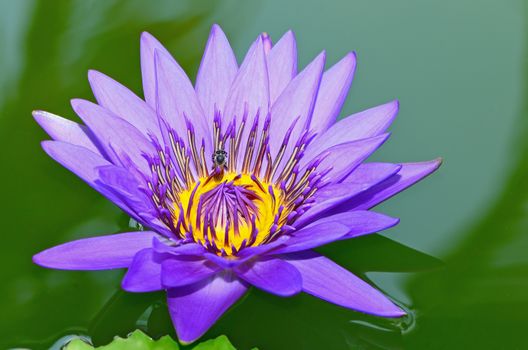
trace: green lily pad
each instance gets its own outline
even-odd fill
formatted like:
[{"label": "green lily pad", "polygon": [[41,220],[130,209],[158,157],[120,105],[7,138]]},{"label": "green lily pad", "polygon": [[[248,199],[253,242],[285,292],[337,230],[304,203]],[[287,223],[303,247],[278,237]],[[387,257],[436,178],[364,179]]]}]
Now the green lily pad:
[{"label": "green lily pad", "polygon": [[223,335],[214,339],[208,340],[199,344],[195,347],[194,346],[193,350],[235,350],[237,349],[233,346],[225,335]]},{"label": "green lily pad", "polygon": [[[94,347],[80,339],[76,339],[70,342],[63,350],[92,350],[96,349],[101,350],[179,350],[180,348],[177,342],[167,335],[158,340],[154,340],[141,331],[137,329],[126,338],[116,337],[110,344],[98,347]],[[236,350],[226,336],[221,336],[201,343],[194,347],[193,350]]]}]

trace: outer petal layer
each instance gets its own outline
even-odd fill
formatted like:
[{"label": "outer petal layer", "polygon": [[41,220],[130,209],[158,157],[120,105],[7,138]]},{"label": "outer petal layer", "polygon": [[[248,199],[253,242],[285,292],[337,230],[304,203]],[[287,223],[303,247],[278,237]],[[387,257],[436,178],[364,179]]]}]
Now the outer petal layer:
[{"label": "outer petal layer", "polygon": [[[191,121],[194,129],[196,141],[199,145],[204,140],[207,149],[211,149],[211,137],[204,114],[193,87],[189,79],[184,71],[176,61],[168,53],[155,51],[156,84],[156,110],[164,120],[166,124],[178,132],[181,138],[186,139],[186,135],[188,127],[187,120]],[[164,140],[167,144],[169,140]]]},{"label": "outer petal layer", "polygon": [[288,31],[272,48],[267,56],[267,59],[269,78],[270,100],[272,104],[278,97],[296,74],[297,66],[297,53],[296,42],[294,34],[292,31]]},{"label": "outer petal layer", "polygon": [[222,273],[205,280],[188,286],[177,288],[168,289],[168,301],[169,309],[179,340],[184,343],[189,343],[194,341],[204,334],[218,319],[221,315],[245,293],[247,289],[246,285],[241,282],[231,274],[227,273]]},{"label": "outer petal layer", "polygon": [[177,258],[175,257],[164,260],[162,264],[162,283],[166,288],[181,287],[198,282],[219,272],[220,268],[204,258],[185,257]]},{"label": "outer petal layer", "polygon": [[304,213],[295,225],[298,229],[306,223],[312,222],[323,216],[333,208],[349,200],[360,193],[367,190],[382,181],[395,174],[400,170],[401,166],[396,164],[386,163],[368,163],[359,165],[342,183],[330,184],[317,191],[314,196],[316,203]]},{"label": "outer petal layer", "polygon": [[95,134],[99,142],[113,163],[117,165],[122,165],[128,168],[132,165],[147,175],[150,171],[150,167],[144,156],[146,154],[151,155],[156,154],[155,150],[151,142],[133,125],[123,119],[118,117],[99,105],[80,99],[75,99],[71,101],[74,110]]},{"label": "outer petal layer", "polygon": [[265,260],[261,260],[254,263],[241,266],[235,270],[239,277],[253,285],[268,292],[282,296],[291,296],[300,292],[302,287],[302,282],[301,275],[294,266],[280,259],[273,258]]},{"label": "outer petal layer", "polygon": [[402,163],[400,171],[396,174],[368,190],[353,198],[348,202],[339,207],[340,210],[361,209],[368,209],[373,207],[418,182],[439,168],[443,160],[439,158],[431,161],[416,163]]},{"label": "outer petal layer", "polygon": [[39,124],[48,134],[54,140],[72,144],[74,145],[83,147],[97,154],[101,154],[89,129],[84,125],[79,124],[51,113],[43,111],[34,111],[33,115],[35,119]]},{"label": "outer petal layer", "polygon": [[392,227],[398,223],[399,219],[391,217],[371,211],[352,211],[326,217],[315,222],[295,232],[290,240],[286,241],[283,247],[273,251],[273,254],[279,254],[293,252],[315,248],[322,245],[330,243],[339,239],[350,238],[373,233]]},{"label": "outer petal layer", "polygon": [[325,131],[328,127],[334,123],[344,103],[354,76],[356,64],[356,57],[355,53],[351,52],[323,74],[320,87],[311,122],[310,127],[313,131],[319,134]]},{"label": "outer petal layer", "polygon": [[202,106],[208,125],[212,127],[215,110],[215,106],[219,111],[223,110],[226,99],[238,69],[236,58],[224,33],[218,25],[213,25],[210,34],[196,79],[196,92]]},{"label": "outer petal layer", "polygon": [[[112,191],[110,191],[105,187],[98,183],[99,178],[98,167],[114,166],[99,155],[92,152],[85,148],[58,141],[44,141],[41,146],[49,156],[79,177],[111,201],[130,215],[136,218],[135,212],[124,199],[118,196]],[[80,158],[84,161],[79,162]]]},{"label": "outer petal layer", "polygon": [[333,125],[327,130],[317,136],[307,149],[305,157],[308,159],[313,156],[319,151],[342,143],[373,137],[383,134],[391,124],[398,112],[399,106],[398,101],[394,101],[354,114],[339,121]]},{"label": "outer petal layer", "polygon": [[292,254],[287,257],[287,260],[299,270],[302,276],[303,282],[303,291],[325,300],[347,308],[374,315],[386,317],[400,317],[406,314],[386,297],[380,292],[345,269],[328,259],[314,252],[307,252]]},{"label": "outer petal layer", "polygon": [[[273,105],[271,111],[272,116],[270,130],[270,148],[273,155],[278,153],[285,136],[290,128],[292,128],[290,139],[286,147],[285,154],[291,154],[296,142],[309,124],[311,119],[326,57],[323,51],[302,71],[289,83]],[[283,164],[287,161],[283,159]]]},{"label": "outer petal layer", "polygon": [[222,122],[225,128],[233,119],[237,119],[237,126],[239,126],[245,111],[247,112],[247,125],[246,129],[249,129],[253,123],[253,119],[259,110],[260,116],[261,124],[267,113],[269,108],[269,81],[263,44],[261,35],[259,36],[249,49],[239,69],[227,98],[223,112]]},{"label": "outer petal layer", "polygon": [[33,257],[33,261],[37,264],[49,268],[69,270],[100,270],[122,268],[129,267],[136,253],[143,249],[151,246],[153,237],[157,236],[155,232],[147,231],[131,232],[82,239],[66,243],[43,251],[37,254]]},{"label": "outer petal layer", "polygon": [[165,53],[165,54],[170,56],[170,54],[160,42],[150,34],[146,32],[141,33],[140,45],[141,67],[142,79],[145,101],[155,110],[157,105],[156,100],[156,79],[155,56],[156,51]]},{"label": "outer petal layer", "polygon": [[147,248],[140,251],[135,255],[131,264],[127,272],[122,281],[122,288],[127,291],[132,292],[146,292],[157,291],[163,289],[161,282],[161,266],[159,262],[155,260],[153,251],[151,248]]},{"label": "outer petal layer", "polygon": [[121,118],[127,121],[133,125],[147,137],[153,136],[161,137],[159,125],[157,117],[153,109],[149,107],[146,103],[127,88],[111,78],[97,71],[91,70],[88,74],[89,81],[98,103],[102,106]]},{"label": "outer petal layer", "polygon": [[[261,129],[270,107],[269,90],[269,81],[265,54],[263,45],[262,36],[259,36],[249,49],[238,71],[226,101],[222,116],[221,122],[224,128],[228,128],[231,122],[235,121],[238,128],[245,119],[245,126],[241,138],[240,149],[244,150],[247,144],[251,128],[257,122],[256,118],[258,113],[258,121],[257,128]],[[238,157],[239,164],[242,164],[244,152],[239,152]]]},{"label": "outer petal layer", "polygon": [[[315,159],[322,159],[317,168],[322,171],[329,170],[326,177],[330,179],[335,183],[340,182],[349,176],[358,166],[381,146],[388,138],[390,134],[384,134],[370,138],[348,142],[336,145],[320,153]],[[300,161],[301,167],[308,165],[309,158],[303,163],[304,158]]]}]

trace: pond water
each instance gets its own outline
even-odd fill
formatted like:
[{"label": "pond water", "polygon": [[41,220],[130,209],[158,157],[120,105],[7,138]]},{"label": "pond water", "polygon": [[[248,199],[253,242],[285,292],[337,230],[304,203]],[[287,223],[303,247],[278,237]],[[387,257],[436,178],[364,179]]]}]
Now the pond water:
[{"label": "pond water", "polygon": [[0,247],[0,311],[0,348],[47,349],[62,338],[74,334],[89,335],[96,344],[105,344],[115,335],[125,335],[138,327],[154,337],[174,333],[161,294],[129,294],[118,290],[122,271],[74,272],[45,270],[32,264],[31,256],[44,248],[77,238],[116,232],[130,227],[128,218],[81,181],[47,157],[38,143],[46,137],[31,117],[32,109],[44,109],[76,120],[68,101],[73,97],[92,98],[86,77],[87,69],[98,69],[140,92],[139,35],[145,29],[159,38],[172,52],[189,74],[194,77],[211,23],[217,22],[225,29],[240,59],[255,35],[266,30],[275,39],[291,28],[296,32],[301,67],[324,48],[328,53],[328,66],[352,49],[358,53],[358,70],[342,116],[398,98],[402,107],[392,130],[392,138],[372,159],[396,162],[429,160],[441,155],[446,161],[438,173],[377,209],[402,219],[401,225],[382,234],[326,246],[320,251],[383,290],[410,314],[399,320],[381,319],[346,310],[305,295],[283,299],[254,290],[223,317],[203,338],[226,334],[239,349],[293,349],[525,349],[528,302],[528,130],[526,34],[528,9],[522,0],[448,0],[436,3],[413,0],[348,1],[271,1],[249,3],[242,1],[127,1],[0,1],[0,111],[2,243]]}]

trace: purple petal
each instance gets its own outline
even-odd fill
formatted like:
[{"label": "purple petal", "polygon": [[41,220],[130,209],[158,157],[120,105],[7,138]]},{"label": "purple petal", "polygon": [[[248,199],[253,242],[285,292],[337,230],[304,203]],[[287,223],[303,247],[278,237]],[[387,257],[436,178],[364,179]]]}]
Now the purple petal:
[{"label": "purple petal", "polygon": [[214,118],[215,108],[222,111],[234,80],[238,69],[236,58],[224,33],[218,25],[214,24],[211,29],[210,34],[196,79],[196,92],[203,109],[208,125],[212,127]]},{"label": "purple petal", "polygon": [[392,227],[398,223],[399,219],[390,217],[385,215],[369,211],[352,211],[326,217],[315,222],[293,233],[291,239],[285,242],[284,246],[272,251],[272,254],[280,254],[293,252],[315,248],[322,245],[327,244],[340,239],[357,237],[363,235],[374,233]]},{"label": "purple petal", "polygon": [[248,121],[246,124],[247,128],[251,127],[251,121],[259,110],[262,119],[265,117],[269,108],[269,86],[268,75],[264,50],[261,36],[259,36],[248,51],[239,69],[232,86],[231,91],[227,99],[223,113],[223,118],[222,123],[226,125],[230,123],[232,119],[237,118],[237,121],[241,121],[247,104]]},{"label": "purple petal", "polygon": [[100,155],[101,154],[89,129],[85,126],[45,111],[34,111],[33,116],[37,122],[48,134],[52,139],[79,146],[86,148],[92,152]]},{"label": "purple petal", "polygon": [[130,266],[136,253],[143,249],[151,246],[153,237],[157,236],[155,232],[147,231],[141,231],[139,232],[130,232],[82,239],[70,242],[53,247],[43,251],[33,256],[33,262],[41,266],[49,268],[69,270],[100,270],[122,268]]},{"label": "purple petal", "polygon": [[90,70],[88,74],[88,78],[95,97],[100,105],[119,117],[125,120],[142,132],[144,136],[148,137],[152,135],[160,138],[161,136],[158,119],[153,109],[127,88],[111,78],[98,71]]},{"label": "purple petal", "polygon": [[156,109],[165,122],[186,139],[188,129],[186,119],[192,123],[194,129],[196,141],[198,145],[204,140],[206,145],[206,149],[210,149],[211,145],[211,137],[205,116],[193,86],[183,69],[179,65],[170,55],[165,52],[155,51],[157,91]]},{"label": "purple petal", "polygon": [[270,100],[273,104],[295,75],[297,71],[297,50],[295,36],[292,31],[288,31],[283,36],[271,49],[267,56],[267,60],[269,79]]},{"label": "purple petal", "polygon": [[[269,92],[269,83],[264,50],[261,36],[259,36],[248,51],[242,63],[234,81],[232,87],[225,104],[222,117],[222,125],[229,125],[234,119],[238,128],[241,124],[246,113],[247,115],[245,127],[241,139],[240,149],[245,150],[250,131],[258,112],[259,116],[259,121],[258,128],[261,129],[270,107]],[[244,156],[244,152],[239,152],[238,159],[240,165]]]},{"label": "purple petal", "polygon": [[254,246],[247,247],[241,250],[238,254],[239,260],[245,261],[255,256],[261,256],[266,255],[266,253],[284,244],[290,238],[284,235],[283,234],[273,241],[262,245]]},{"label": "purple petal", "polygon": [[220,268],[216,265],[206,259],[194,257],[188,257],[186,258],[182,257],[178,258],[177,257],[165,259],[162,264],[162,283],[165,288],[181,287],[198,282],[219,272]]},{"label": "purple petal", "polygon": [[[382,134],[382,135],[366,139],[344,143],[332,147],[320,153],[316,158],[322,160],[317,168],[323,171],[330,169],[326,177],[334,182],[340,182],[350,175],[354,169],[355,169],[387,140],[390,134]],[[304,161],[304,157],[300,162],[302,169],[308,161]]]},{"label": "purple petal", "polygon": [[345,57],[324,73],[321,82],[318,95],[316,102],[310,127],[315,133],[320,134],[328,129],[335,121],[340,112],[346,98],[352,82],[356,66],[356,56],[354,52],[350,52]]},{"label": "purple petal", "polygon": [[333,125],[327,130],[321,134],[320,133],[307,148],[305,155],[307,159],[315,155],[319,150],[328,148],[338,144],[376,136],[383,134],[391,124],[398,112],[399,106],[398,101],[393,101],[388,103],[354,114],[339,121]]},{"label": "purple petal", "polygon": [[306,223],[312,222],[321,217],[327,212],[333,208],[349,200],[360,193],[368,189],[395,174],[400,170],[401,166],[396,164],[384,163],[368,163],[366,164],[361,164],[346,178],[340,183],[335,183],[329,184],[320,189],[314,194],[315,204],[304,213],[300,219],[295,222],[295,227],[300,228]]},{"label": "purple petal", "polygon": [[333,183],[325,186],[320,189],[314,194],[313,198],[316,199],[316,203],[323,203],[338,198],[349,198],[365,190],[395,174],[400,170],[401,166],[397,164],[385,163],[368,163],[364,164],[361,164],[347,177],[340,183]]},{"label": "purple petal", "polygon": [[303,291],[332,303],[348,308],[369,314],[386,317],[400,317],[405,315],[405,312],[395,305],[385,296],[380,292],[345,269],[328,259],[314,252],[303,252],[289,255],[287,260],[299,270],[302,276],[303,286]]},{"label": "purple petal", "polygon": [[150,292],[164,289],[161,283],[161,264],[155,260],[153,251],[151,248],[147,248],[140,251],[135,255],[129,268],[122,281],[121,287],[128,292]]},{"label": "purple petal", "polygon": [[[285,134],[295,120],[297,120],[290,137],[290,141],[286,148],[285,154],[291,154],[296,142],[300,138],[301,134],[309,124],[311,119],[325,61],[325,53],[322,52],[301,72],[291,81],[273,105],[271,110],[272,116],[270,131],[270,148],[272,155],[276,155],[281,147]],[[280,167],[276,174],[280,174],[282,168]],[[287,159],[283,159],[283,164],[287,163]]]},{"label": "purple petal", "polygon": [[175,255],[200,256],[205,253],[205,248],[201,244],[193,243],[187,243],[175,246],[169,245],[170,241],[161,241],[156,238],[153,242],[153,248],[156,252],[161,253],[166,253]]},{"label": "purple petal", "polygon": [[266,55],[270,55],[269,54],[273,46],[273,43],[271,38],[269,34],[265,32],[264,31],[261,35],[263,43],[264,51]]},{"label": "purple petal", "polygon": [[170,54],[159,41],[150,34],[146,32],[141,33],[140,45],[141,67],[143,88],[145,100],[152,109],[156,110],[156,79],[155,56],[156,51],[165,53],[170,56]]},{"label": "purple petal", "polygon": [[393,196],[421,180],[439,168],[442,162],[441,158],[430,161],[417,163],[403,163],[399,172],[395,175],[378,184],[370,189],[353,198],[348,202],[339,207],[341,210],[362,209],[368,209],[373,207]]},{"label": "purple petal", "polygon": [[98,168],[113,165],[99,155],[92,152],[82,147],[58,141],[44,141],[41,146],[49,156],[79,177],[95,189],[130,215],[136,218],[134,212],[124,200],[113,192],[102,186],[98,183],[99,177]]},{"label": "purple petal", "polygon": [[150,167],[147,161],[144,157],[144,154],[153,155],[157,153],[152,145],[138,129],[126,121],[112,114],[112,113],[98,105],[81,99],[75,99],[71,101],[74,110],[94,133],[102,146],[115,165],[122,165],[128,168],[133,165],[147,175],[151,172]]},{"label": "purple petal", "polygon": [[207,252],[202,255],[211,262],[219,266],[224,269],[231,269],[236,266],[237,266],[247,260],[246,258],[231,259],[226,257],[220,256],[214,253]]},{"label": "purple petal", "polygon": [[355,169],[348,177],[344,179],[342,183],[350,186],[356,188],[368,188],[384,180],[397,173],[401,168],[401,164],[386,163],[372,162],[362,164]]},{"label": "purple petal", "polygon": [[99,178],[95,182],[102,187],[106,188],[108,192],[112,192],[137,213],[149,213],[154,217],[156,213],[150,198],[147,197],[145,193],[140,190],[141,185],[137,180],[130,172],[123,168],[110,165],[97,168]]},{"label": "purple petal", "polygon": [[302,282],[301,275],[294,266],[280,259],[274,258],[262,260],[242,265],[236,268],[235,272],[238,276],[256,287],[271,293],[281,296],[291,296],[300,292],[302,288]]},{"label": "purple petal", "polygon": [[168,290],[168,301],[169,309],[179,340],[184,343],[189,343],[195,341],[207,331],[229,307],[233,304],[246,292],[247,288],[243,283],[229,273],[225,272],[200,282],[185,287],[173,288]]}]

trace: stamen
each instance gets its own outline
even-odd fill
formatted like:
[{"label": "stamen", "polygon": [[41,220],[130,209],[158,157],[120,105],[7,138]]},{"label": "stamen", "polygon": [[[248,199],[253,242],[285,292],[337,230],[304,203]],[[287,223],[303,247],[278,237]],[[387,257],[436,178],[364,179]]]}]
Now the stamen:
[{"label": "stamen", "polygon": [[243,173],[247,173],[252,157],[254,150],[256,134],[257,134],[257,130],[259,118],[259,111],[257,111],[252,127],[250,130],[250,132],[245,153],[243,162],[242,171]]}]

